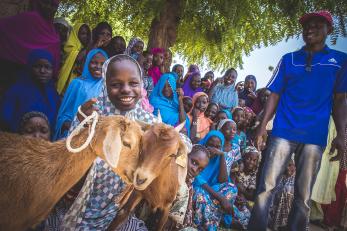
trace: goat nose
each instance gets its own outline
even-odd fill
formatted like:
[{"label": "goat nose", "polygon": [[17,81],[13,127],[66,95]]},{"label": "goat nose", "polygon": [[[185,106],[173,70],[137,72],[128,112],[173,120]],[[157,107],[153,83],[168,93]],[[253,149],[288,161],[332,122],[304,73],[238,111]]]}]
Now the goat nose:
[{"label": "goat nose", "polygon": [[136,181],[137,185],[141,185],[146,182],[147,178],[142,179],[138,176],[137,175]]}]

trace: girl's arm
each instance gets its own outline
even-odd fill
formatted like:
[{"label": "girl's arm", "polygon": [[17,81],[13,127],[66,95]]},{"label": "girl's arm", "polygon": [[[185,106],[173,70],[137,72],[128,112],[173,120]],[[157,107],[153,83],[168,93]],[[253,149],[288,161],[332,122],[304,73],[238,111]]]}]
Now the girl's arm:
[{"label": "girl's arm", "polygon": [[224,211],[225,211],[230,214],[233,212],[233,208],[231,203],[224,197],[218,193],[213,190],[208,184],[203,184],[202,187],[205,190],[214,198],[219,201],[220,204]]},{"label": "girl's arm", "polygon": [[195,108],[193,108],[192,115],[191,128],[190,133],[190,137],[193,143],[197,143],[199,141],[199,137],[196,137],[197,133],[197,113]]},{"label": "girl's arm", "polygon": [[180,123],[182,123],[186,120],[185,109],[184,111],[183,96],[183,90],[180,88],[178,88],[177,91],[179,98],[179,119]]},{"label": "girl's arm", "polygon": [[223,155],[220,156],[220,166],[218,179],[219,183],[224,183],[228,182],[228,178],[227,167],[224,155],[224,152]]}]

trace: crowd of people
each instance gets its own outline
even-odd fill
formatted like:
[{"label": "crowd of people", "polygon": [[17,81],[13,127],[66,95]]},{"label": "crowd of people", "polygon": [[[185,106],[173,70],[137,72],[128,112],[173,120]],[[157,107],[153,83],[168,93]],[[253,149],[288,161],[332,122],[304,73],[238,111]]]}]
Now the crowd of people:
[{"label": "crowd of people", "polygon": [[[46,1],[36,0],[32,11],[7,18],[0,19],[0,62],[5,74],[1,81],[0,116],[1,130],[52,141],[64,139],[83,119],[82,114],[90,115],[94,110],[103,115],[124,115],[150,124],[158,122],[159,116],[165,124],[173,126],[185,123],[182,133],[187,146],[192,146],[188,158],[187,193],[186,203],[174,203],[166,228],[170,230],[216,230],[221,228],[241,230],[265,230],[267,226],[275,230],[307,230],[310,220],[318,225],[347,229],[347,190],[346,186],[347,158],[344,141],[346,121],[341,116],[346,110],[340,98],[347,93],[346,54],[328,48],[325,44],[325,39],[332,29],[332,17],[327,11],[304,15],[300,20],[306,45],[300,50],[283,56],[267,88],[257,88],[257,78],[253,75],[246,76],[244,81],[239,81],[236,69],[230,68],[220,77],[215,76],[213,71],[202,73],[198,65],[193,64],[187,67],[180,64],[172,65],[172,54],[170,50],[158,47],[147,49],[142,39],[134,37],[127,43],[121,35],[114,36],[111,25],[101,21],[94,29],[85,23],[76,23],[72,26],[63,18],[53,18],[59,2],[55,0]],[[117,215],[118,208],[114,201],[124,189],[125,183],[103,160],[97,159],[87,174],[56,206],[46,220],[36,230],[59,230],[64,227],[79,230],[106,230]],[[146,225],[139,214],[135,212],[119,230],[146,230]],[[330,161],[330,146],[337,149],[339,161]]]}]

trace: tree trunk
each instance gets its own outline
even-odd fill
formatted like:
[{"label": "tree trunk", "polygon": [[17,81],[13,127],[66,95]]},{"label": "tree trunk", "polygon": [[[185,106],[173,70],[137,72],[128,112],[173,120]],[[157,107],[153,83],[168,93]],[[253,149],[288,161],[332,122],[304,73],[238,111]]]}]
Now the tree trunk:
[{"label": "tree trunk", "polygon": [[181,10],[182,0],[165,0],[164,5],[158,17],[154,18],[151,24],[151,30],[150,28],[148,47],[151,48],[158,47],[166,49],[172,47],[176,40],[178,27],[180,20],[180,14]]}]

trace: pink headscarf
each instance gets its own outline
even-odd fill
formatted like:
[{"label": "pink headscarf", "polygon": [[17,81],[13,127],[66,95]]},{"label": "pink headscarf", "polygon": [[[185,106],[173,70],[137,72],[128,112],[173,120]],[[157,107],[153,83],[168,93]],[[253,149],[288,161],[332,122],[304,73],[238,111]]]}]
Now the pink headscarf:
[{"label": "pink headscarf", "polygon": [[[54,28],[53,23],[45,19],[36,11],[32,11],[30,12],[26,12],[13,16],[0,19],[0,59],[11,61],[15,63],[25,65],[27,60],[28,54],[35,49],[44,49],[49,51],[53,55],[55,64],[60,64],[60,39]],[[55,65],[56,69],[54,70],[57,72],[59,65]],[[56,3],[60,1],[55,0]]]},{"label": "pink headscarf", "polygon": [[154,109],[152,105],[150,104],[148,99],[147,96],[147,91],[143,88],[141,92],[142,99],[141,100],[141,105],[144,110],[148,112],[153,113]]}]

